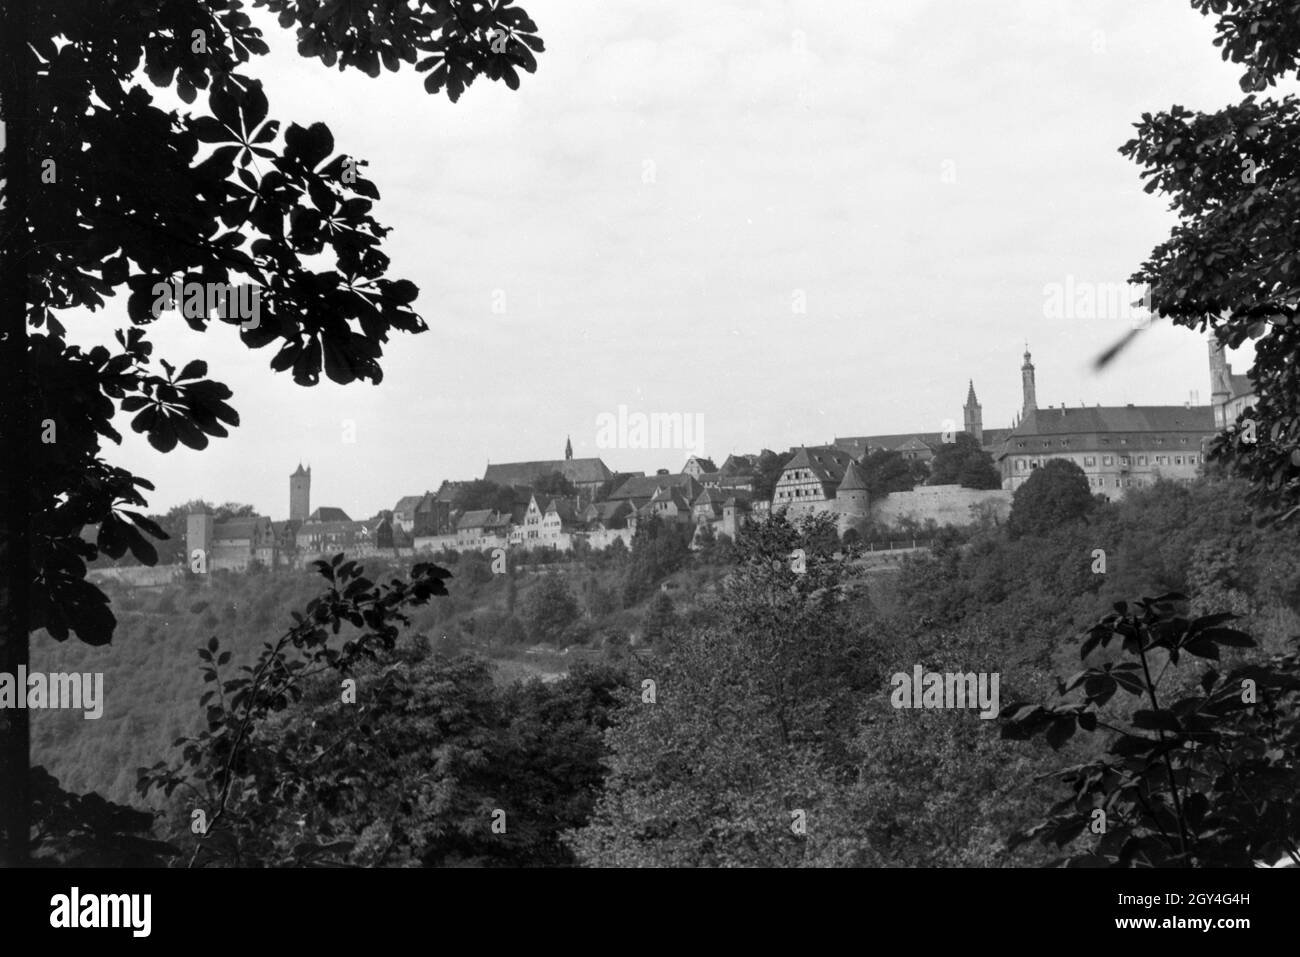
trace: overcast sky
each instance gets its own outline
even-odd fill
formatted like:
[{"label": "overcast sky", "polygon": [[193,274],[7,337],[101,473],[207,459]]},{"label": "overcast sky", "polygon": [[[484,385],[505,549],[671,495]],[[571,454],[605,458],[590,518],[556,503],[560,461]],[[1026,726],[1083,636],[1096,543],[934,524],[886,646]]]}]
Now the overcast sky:
[{"label": "overcast sky", "polygon": [[[827,442],[837,435],[940,430],[944,419],[959,421],[969,378],[974,380],[987,427],[1007,426],[1020,406],[1020,359],[1027,339],[1035,360],[1040,405],[1208,401],[1206,344],[1193,332],[1156,325],[1105,374],[1092,373],[1090,360],[1131,326],[1129,318],[1048,318],[1044,291],[1051,283],[1123,283],[1173,224],[1163,199],[1143,194],[1136,168],[1117,153],[1142,113],[1179,105],[1211,111],[1240,98],[1236,68],[1221,62],[1209,23],[1184,0],[901,0],[837,3],[527,0],[548,49],[517,92],[481,80],[456,104],[424,93],[418,75],[341,73],[295,55],[293,35],[262,19],[273,54],[256,62],[277,119],[329,123],[339,150],[368,159],[395,276],[415,280],[430,332],[389,342],[382,385],[300,387],[267,367],[275,348],[249,352],[222,323],[200,336],[171,313],[152,328],[159,353],[178,363],[200,357],[232,388],[243,425],[205,450],[158,454],[132,432],[108,457],[155,482],[154,511],[194,497],[249,502],[276,519],[288,516],[287,477],[300,460],[313,466],[312,505],[338,505],[358,519],[446,480],[481,476],[486,463],[560,457],[568,435],[577,456],[600,455],[612,469],[679,469],[688,451],[597,448],[597,417],[619,411],[702,415],[704,451],[714,456]],[[125,303],[72,326],[79,342],[108,341]]]}]

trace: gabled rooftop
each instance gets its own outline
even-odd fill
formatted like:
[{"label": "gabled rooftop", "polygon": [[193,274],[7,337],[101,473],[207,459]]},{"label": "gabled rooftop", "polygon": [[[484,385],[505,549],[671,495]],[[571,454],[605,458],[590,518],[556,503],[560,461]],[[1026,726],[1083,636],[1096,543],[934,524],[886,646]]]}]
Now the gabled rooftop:
[{"label": "gabled rooftop", "polygon": [[829,490],[837,486],[842,479],[845,471],[853,457],[847,451],[831,446],[805,446],[798,449],[783,470],[783,476],[793,470],[808,470]]},{"label": "gabled rooftop", "polygon": [[649,499],[661,488],[678,488],[687,498],[692,499],[699,494],[702,485],[691,476],[679,473],[679,475],[659,475],[636,477],[630,477],[608,496],[610,501],[623,500],[643,501]]},{"label": "gabled rooftop", "polygon": [[1061,407],[1029,410],[1013,433],[1015,437],[1050,435],[1054,436],[1075,434],[1138,433],[1215,432],[1212,406],[1141,406],[1127,405],[1123,406]]},{"label": "gabled rooftop", "polygon": [[501,485],[512,485],[529,486],[537,480],[558,472],[571,482],[577,484],[598,484],[610,478],[613,474],[599,458],[573,458],[575,459],[542,460],[527,462],[504,463],[487,466],[483,478]]},{"label": "gabled rooftop", "polygon": [[413,513],[416,508],[424,499],[426,495],[408,495],[399,499],[392,509],[393,513]]}]

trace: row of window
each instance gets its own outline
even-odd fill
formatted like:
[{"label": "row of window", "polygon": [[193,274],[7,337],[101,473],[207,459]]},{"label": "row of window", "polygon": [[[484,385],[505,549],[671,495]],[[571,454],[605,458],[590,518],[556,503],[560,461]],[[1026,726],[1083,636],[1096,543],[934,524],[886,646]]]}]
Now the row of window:
[{"label": "row of window", "polygon": [[820,485],[815,487],[811,487],[788,489],[783,491],[778,490],[775,497],[779,499],[784,498],[800,498],[805,497],[824,498]]},{"label": "row of window", "polygon": [[[1172,465],[1179,466],[1186,465],[1193,466],[1198,464],[1198,455],[1158,455],[1151,457],[1155,466]],[[1120,467],[1129,467],[1131,463],[1141,467],[1147,466],[1149,457],[1144,455],[1138,456],[1118,456]],[[1021,458],[1015,460],[1015,471],[1031,470],[1040,466],[1038,461]],[[1088,468],[1097,467],[1097,456],[1083,456],[1083,467]],[[1114,467],[1116,456],[1101,456],[1102,467]],[[1079,457],[1071,456],[1051,456],[1068,461],[1075,461]]]},{"label": "row of window", "polygon": [[[1152,480],[1145,478],[1113,478],[1113,487],[1123,487],[1148,486],[1152,484]],[[1101,477],[1088,477],[1089,486],[1100,488],[1106,487],[1106,479]]]},{"label": "row of window", "polygon": [[[541,513],[531,513],[525,514],[524,525],[528,526],[547,523],[547,519],[545,515]],[[558,519],[551,520],[551,524],[556,524]]]}]

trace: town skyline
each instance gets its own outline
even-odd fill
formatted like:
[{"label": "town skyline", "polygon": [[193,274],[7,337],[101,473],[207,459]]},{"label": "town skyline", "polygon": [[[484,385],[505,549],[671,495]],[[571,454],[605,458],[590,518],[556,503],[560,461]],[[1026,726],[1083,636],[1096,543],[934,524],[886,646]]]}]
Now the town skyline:
[{"label": "town skyline", "polygon": [[[179,365],[198,357],[230,388],[242,425],[201,452],[182,448],[161,456],[133,431],[108,457],[156,484],[150,511],[195,498],[241,501],[279,515],[282,479],[301,459],[314,463],[320,500],[366,514],[441,477],[481,475],[488,460],[551,458],[570,434],[577,454],[596,455],[596,417],[618,409],[704,415],[707,455],[785,448],[848,434],[937,429],[944,418],[959,417],[968,379],[974,379],[989,427],[1005,427],[1018,407],[1018,361],[1025,338],[1035,350],[1045,403],[1180,404],[1206,388],[1201,340],[1159,321],[1100,376],[1090,362],[1131,327],[1125,316],[1052,318],[1047,286],[1125,283],[1174,221],[1161,198],[1144,194],[1137,168],[1117,153],[1142,113],[1176,103],[1209,109],[1238,93],[1235,68],[1205,54],[1211,27],[1175,0],[1136,5],[1108,0],[1042,9],[1031,3],[981,10],[950,3],[798,10],[719,3],[704,11],[576,2],[546,12],[548,55],[520,91],[476,86],[455,106],[388,74],[361,85],[298,58],[291,35],[269,27],[270,54],[255,69],[274,81],[273,116],[329,119],[338,149],[361,156],[382,195],[375,210],[390,227],[391,274],[415,281],[429,332],[386,343],[381,384],[303,388],[266,368],[272,350],[247,351],[231,326],[197,334],[172,315],[150,326],[159,355]],[[110,342],[122,303],[109,302],[108,314],[66,317],[76,343]],[[612,469],[677,468],[685,458],[629,449],[601,452]],[[343,421],[354,420],[356,443],[343,442]],[[1229,357],[1244,372],[1249,354]]]},{"label": "town skyline", "polygon": [[[810,437],[791,443],[763,442],[719,451],[706,440],[702,450],[696,446],[677,448],[633,448],[603,447],[590,436],[599,436],[602,416],[615,417],[611,410],[595,414],[588,442],[575,441],[575,433],[566,433],[560,449],[548,449],[534,438],[525,446],[533,455],[514,449],[495,450],[477,467],[470,466],[458,474],[440,474],[421,485],[417,477],[394,495],[360,504],[339,502],[329,491],[337,487],[323,470],[312,469],[312,459],[306,455],[295,458],[283,476],[274,476],[275,488],[260,490],[256,498],[238,498],[222,494],[184,495],[160,507],[151,503],[151,511],[161,512],[197,498],[219,505],[229,502],[252,505],[258,514],[277,519],[289,517],[288,496],[282,480],[302,466],[313,472],[312,506],[340,508],[355,520],[368,519],[388,509],[402,496],[437,491],[441,483],[481,479],[490,465],[564,459],[567,445],[576,459],[600,458],[612,473],[642,473],[653,476],[660,468],[675,476],[693,455],[713,459],[719,464],[730,454],[755,455],[767,448],[782,455],[800,447],[830,446],[839,438],[863,434],[901,434],[945,431],[951,426],[962,432],[962,411],[959,405],[954,411],[918,428],[906,428],[904,423],[884,423],[882,428],[837,429],[832,435]],[[1109,396],[1074,402],[1060,401],[1048,380],[1039,395],[1039,408],[1139,405],[1169,407],[1188,405],[1210,406],[1210,380],[1205,365],[1204,339],[1192,337],[1200,346],[1199,362],[1205,383],[1184,392],[1183,401],[1118,401]],[[983,410],[984,430],[1009,430],[1022,413],[1024,396],[1004,422],[990,415],[977,381],[971,380]],[[1245,351],[1224,350],[1230,365],[1236,373],[1245,370],[1240,360],[1233,362],[1232,357]],[[689,414],[647,411],[647,417],[674,416],[684,418]],[[339,444],[359,445],[360,428],[357,443],[343,442],[346,425],[340,429]],[[675,433],[690,439],[691,430],[689,426]],[[1043,367],[1036,353],[1034,361],[1040,373]],[[1022,389],[1018,368],[1015,389]],[[334,460],[327,448],[324,461]],[[626,409],[629,417],[642,410]],[[647,464],[627,465],[628,459]],[[384,488],[398,480],[390,477]],[[1041,373],[1037,382],[1044,384]]]}]

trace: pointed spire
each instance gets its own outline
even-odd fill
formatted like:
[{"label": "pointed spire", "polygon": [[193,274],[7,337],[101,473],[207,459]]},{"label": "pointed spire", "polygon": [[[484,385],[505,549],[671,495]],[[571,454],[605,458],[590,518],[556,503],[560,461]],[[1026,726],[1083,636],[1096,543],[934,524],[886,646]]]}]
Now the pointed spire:
[{"label": "pointed spire", "polygon": [[573,457],[573,453],[570,436],[566,436],[565,457],[566,460],[571,460]]},{"label": "pointed spire", "polygon": [[868,487],[861,466],[854,460],[850,459],[837,489],[837,493],[845,491],[866,491]]}]

